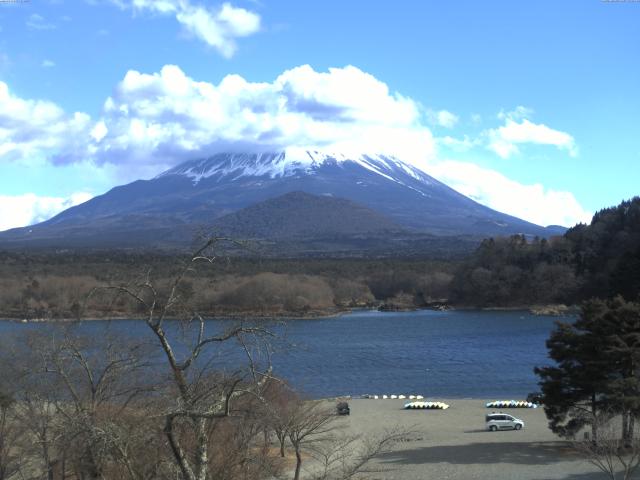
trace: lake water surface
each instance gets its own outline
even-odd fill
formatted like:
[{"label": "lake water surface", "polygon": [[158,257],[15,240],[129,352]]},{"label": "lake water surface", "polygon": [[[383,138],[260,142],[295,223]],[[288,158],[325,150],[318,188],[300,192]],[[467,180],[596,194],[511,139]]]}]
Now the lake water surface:
[{"label": "lake water surface", "polygon": [[[296,387],[315,397],[342,395],[383,394],[422,394],[429,397],[523,398],[530,392],[538,390],[534,367],[549,364],[545,343],[558,317],[532,315],[525,312],[434,311],[392,312],[358,311],[335,318],[291,320],[279,328],[291,346],[275,353],[273,362],[276,373],[287,379]],[[133,320],[81,322],[76,328],[84,333],[99,336],[108,328],[136,337],[149,334],[144,322]],[[24,324],[0,321],[0,335],[25,329],[46,328],[41,324]],[[212,328],[220,327],[221,321],[210,320]]]}]

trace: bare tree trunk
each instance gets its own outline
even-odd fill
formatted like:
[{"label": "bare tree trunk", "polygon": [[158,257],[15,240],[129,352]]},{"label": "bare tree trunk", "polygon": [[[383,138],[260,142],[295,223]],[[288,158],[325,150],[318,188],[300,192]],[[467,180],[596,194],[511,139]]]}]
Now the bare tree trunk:
[{"label": "bare tree trunk", "polygon": [[300,450],[297,446],[295,450],[296,456],[296,466],[293,480],[299,480],[300,476],[302,462],[302,458]]},{"label": "bare tree trunk", "polygon": [[91,449],[88,449],[85,455],[86,460],[86,464],[83,469],[86,472],[88,480],[103,480],[103,476],[100,467],[96,461],[94,453]]},{"label": "bare tree trunk", "polygon": [[594,392],[591,399],[592,403],[591,411],[593,421],[591,422],[592,438],[592,442],[597,446],[598,440],[598,420],[597,415],[596,396]]},{"label": "bare tree trunk", "polygon": [[66,449],[65,449],[62,454],[61,467],[61,480],[66,480]]},{"label": "bare tree trunk", "polygon": [[276,430],[276,436],[278,440],[281,459],[285,457],[285,445],[287,437],[287,436],[286,432],[282,431]]},{"label": "bare tree trunk", "polygon": [[41,429],[41,435],[42,453],[45,465],[46,465],[46,472],[47,480],[54,480],[54,466],[55,462],[50,458],[48,429],[46,425]]},{"label": "bare tree trunk", "polygon": [[173,422],[171,417],[167,417],[164,432],[167,437],[171,449],[177,464],[177,465],[181,472],[184,480],[195,480],[195,476],[192,471],[186,459],[186,455],[178,443],[174,435],[173,428]]},{"label": "bare tree trunk", "polygon": [[197,449],[196,453],[197,471],[197,480],[206,480],[208,471],[208,454],[207,450],[208,444],[208,438],[206,426],[206,419],[202,418],[198,418],[196,421],[197,437]]},{"label": "bare tree trunk", "polygon": [[628,413],[624,408],[621,415],[622,425],[621,433],[622,435],[622,441],[625,446],[628,444],[628,419],[629,421]]}]

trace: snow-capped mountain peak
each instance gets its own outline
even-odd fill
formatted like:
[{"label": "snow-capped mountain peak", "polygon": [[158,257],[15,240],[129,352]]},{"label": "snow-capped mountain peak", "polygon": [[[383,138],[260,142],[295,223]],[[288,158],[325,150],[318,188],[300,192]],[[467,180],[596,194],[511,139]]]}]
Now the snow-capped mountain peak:
[{"label": "snow-capped mountain peak", "polygon": [[317,150],[294,148],[289,148],[279,152],[247,153],[217,153],[208,158],[188,161],[162,173],[155,178],[160,178],[173,175],[185,176],[192,179],[194,186],[204,179],[214,177],[219,180],[225,179],[233,180],[245,177],[254,177],[283,178],[302,174],[313,175],[323,166],[330,165],[341,165],[347,163],[352,163],[394,182],[404,184],[400,177],[407,175],[422,183],[430,184],[432,179],[419,169],[395,157],[386,155],[366,153],[347,154]]}]

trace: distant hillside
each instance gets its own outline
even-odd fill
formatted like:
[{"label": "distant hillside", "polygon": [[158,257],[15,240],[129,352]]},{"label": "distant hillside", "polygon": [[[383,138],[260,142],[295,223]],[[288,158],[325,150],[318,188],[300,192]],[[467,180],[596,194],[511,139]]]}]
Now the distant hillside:
[{"label": "distant hillside", "polygon": [[319,238],[359,235],[375,235],[394,232],[399,233],[404,231],[398,224],[386,217],[366,207],[345,199],[314,195],[302,192],[292,192],[284,195],[255,204],[223,217],[214,222],[213,228],[221,233],[238,238],[264,238],[268,239]]},{"label": "distant hillside", "polygon": [[231,244],[223,247],[226,254],[245,254],[250,253],[271,257],[302,257],[306,256],[321,257],[384,257],[459,258],[472,252],[479,242],[479,238],[464,236],[437,236],[412,232],[402,228],[390,219],[366,207],[345,199],[310,194],[302,192],[291,192],[273,199],[258,203],[216,220],[210,229],[214,234],[231,238],[248,240],[246,252],[241,248],[233,249]]}]

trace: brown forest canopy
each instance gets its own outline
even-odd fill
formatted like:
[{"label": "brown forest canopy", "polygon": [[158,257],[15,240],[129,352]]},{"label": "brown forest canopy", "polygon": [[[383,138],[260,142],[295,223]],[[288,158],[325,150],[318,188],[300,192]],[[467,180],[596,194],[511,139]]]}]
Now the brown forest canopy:
[{"label": "brown forest canopy", "polygon": [[[390,300],[401,301],[405,307],[422,306],[428,302],[445,300],[457,263],[432,260],[385,259],[285,259],[233,258],[223,259],[189,279],[184,286],[195,308],[208,315],[242,314],[255,315],[304,315],[329,314],[352,307],[373,307]],[[136,313],[134,307],[121,299],[114,305],[103,305],[93,302],[84,309],[84,300],[91,289],[101,285],[117,285],[133,281],[148,272],[161,285],[165,285],[182,259],[164,255],[104,252],[91,254],[83,253],[25,255],[14,253],[0,254],[0,317],[15,318],[62,318],[115,316],[129,316]]]}]

